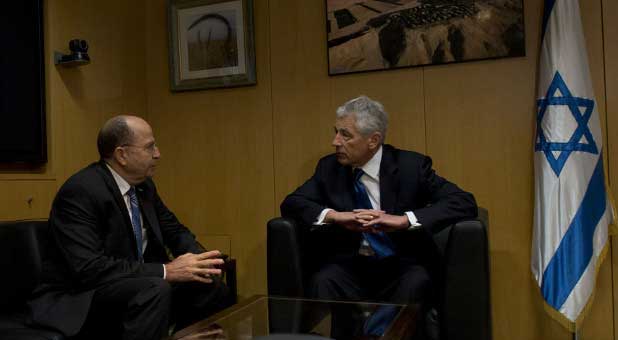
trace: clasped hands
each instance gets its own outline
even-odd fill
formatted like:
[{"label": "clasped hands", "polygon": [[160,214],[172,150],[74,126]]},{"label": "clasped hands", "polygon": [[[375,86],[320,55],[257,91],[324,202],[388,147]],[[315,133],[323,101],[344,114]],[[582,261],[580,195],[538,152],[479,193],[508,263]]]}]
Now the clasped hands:
[{"label": "clasped hands", "polygon": [[214,250],[197,254],[187,253],[176,258],[165,265],[166,275],[166,280],[170,282],[184,282],[195,281],[205,283],[212,283],[213,281],[212,277],[215,276],[221,275],[222,271],[219,267],[224,264],[224,260],[220,258],[221,254],[219,250]]},{"label": "clasped hands", "polygon": [[324,222],[337,224],[341,225],[347,229],[352,231],[363,232],[377,233],[382,231],[387,232],[407,229],[410,225],[407,215],[402,216],[387,214],[385,211],[372,209],[356,209],[350,212],[341,212],[330,210],[325,217]]}]

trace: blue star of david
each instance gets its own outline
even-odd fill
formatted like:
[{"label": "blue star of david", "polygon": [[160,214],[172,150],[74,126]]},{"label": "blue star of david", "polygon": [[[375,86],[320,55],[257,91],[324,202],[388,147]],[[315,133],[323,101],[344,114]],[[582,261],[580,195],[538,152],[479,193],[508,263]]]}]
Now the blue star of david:
[{"label": "blue star of david", "polygon": [[[594,105],[594,101],[589,99],[577,97],[573,97],[570,91],[559,72],[556,72],[544,98],[539,99],[537,102],[538,111],[537,118],[537,141],[535,145],[535,151],[542,151],[554,172],[559,177],[562,170],[571,153],[576,151],[594,154],[598,154],[598,150],[592,134],[589,128],[588,123],[593,111]],[[568,106],[570,112],[577,123],[577,127],[572,135],[566,143],[548,141],[542,128],[541,123],[549,106]],[[553,151],[559,151],[558,157],[554,157]],[[585,112],[582,114],[579,108],[585,108]],[[581,143],[582,138],[586,139],[587,143]],[[559,90],[562,96],[555,96]]]}]

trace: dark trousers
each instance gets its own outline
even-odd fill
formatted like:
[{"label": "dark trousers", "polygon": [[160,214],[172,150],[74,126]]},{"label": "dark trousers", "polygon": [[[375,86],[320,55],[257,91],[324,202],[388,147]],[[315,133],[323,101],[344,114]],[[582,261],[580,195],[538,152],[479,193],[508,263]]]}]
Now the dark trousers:
[{"label": "dark trousers", "polygon": [[360,301],[374,301],[407,304],[423,303],[429,296],[431,287],[429,274],[425,268],[417,263],[396,257],[387,258],[381,260],[370,257],[354,256],[332,262],[325,265],[314,275],[311,286],[313,297],[320,299],[333,300]]},{"label": "dark trousers", "polygon": [[226,307],[229,301],[227,288],[219,279],[211,284],[191,283],[171,284],[161,278],[148,277],[146,278],[129,278],[116,281],[99,288],[95,292],[86,321],[79,334],[78,339],[120,339],[159,340],[167,336],[170,325],[175,322],[177,330],[183,328],[212,314]]},{"label": "dark trousers", "polygon": [[[324,300],[365,301],[387,302],[401,304],[419,304],[421,316],[425,314],[431,294],[431,282],[429,274],[424,267],[412,261],[395,257],[380,260],[370,257],[354,256],[334,261],[323,266],[314,276],[312,280],[311,290],[313,297]],[[338,311],[339,308],[352,308],[346,305],[333,310],[332,319],[332,336],[336,339],[345,339],[352,338],[360,332],[364,321],[351,319],[350,315],[359,315],[363,313],[352,313],[348,311]],[[422,326],[417,332],[416,339],[423,338]]]}]

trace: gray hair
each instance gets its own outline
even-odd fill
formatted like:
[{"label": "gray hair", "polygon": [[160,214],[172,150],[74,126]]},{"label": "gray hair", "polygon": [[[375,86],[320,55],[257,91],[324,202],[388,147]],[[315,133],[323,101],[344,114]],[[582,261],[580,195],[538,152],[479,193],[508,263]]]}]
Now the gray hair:
[{"label": "gray hair", "polygon": [[356,127],[363,136],[367,136],[375,132],[379,132],[382,137],[381,143],[383,143],[386,137],[388,122],[388,115],[382,104],[369,98],[369,97],[362,95],[345,103],[337,109],[336,113],[337,119],[342,118],[354,114]]},{"label": "gray hair", "polygon": [[111,158],[116,147],[131,143],[133,139],[133,133],[127,122],[127,116],[121,115],[109,119],[103,126],[99,132],[97,139],[97,146],[99,154],[102,159],[107,159]]}]

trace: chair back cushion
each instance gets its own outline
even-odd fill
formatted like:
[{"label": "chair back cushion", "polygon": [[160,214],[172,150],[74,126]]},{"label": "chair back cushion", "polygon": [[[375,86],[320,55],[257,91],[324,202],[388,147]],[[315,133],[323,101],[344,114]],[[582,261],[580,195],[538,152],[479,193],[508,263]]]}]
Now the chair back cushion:
[{"label": "chair back cushion", "polygon": [[40,281],[42,268],[41,260],[41,256],[38,237],[46,235],[47,229],[47,221],[21,221],[19,222],[8,222],[0,223],[0,267],[3,273],[3,277],[0,281],[0,311],[9,312],[21,307],[29,297],[32,291]]},{"label": "chair back cushion", "polygon": [[268,289],[269,295],[290,296],[295,296],[300,297],[304,296],[304,291],[302,265],[302,250],[303,244],[300,240],[301,236],[301,231],[292,220],[281,218],[275,218],[268,222],[267,229],[267,259]]}]

